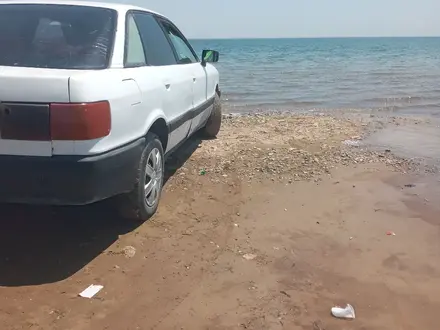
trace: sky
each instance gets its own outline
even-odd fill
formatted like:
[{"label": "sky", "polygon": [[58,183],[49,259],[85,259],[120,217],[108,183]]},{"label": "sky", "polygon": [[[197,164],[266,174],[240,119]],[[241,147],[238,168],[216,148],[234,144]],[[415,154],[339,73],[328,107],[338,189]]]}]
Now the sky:
[{"label": "sky", "polygon": [[159,12],[172,20],[188,38],[253,38],[318,37],[393,36],[440,36],[440,0],[259,0],[105,0],[107,1],[133,4]]}]

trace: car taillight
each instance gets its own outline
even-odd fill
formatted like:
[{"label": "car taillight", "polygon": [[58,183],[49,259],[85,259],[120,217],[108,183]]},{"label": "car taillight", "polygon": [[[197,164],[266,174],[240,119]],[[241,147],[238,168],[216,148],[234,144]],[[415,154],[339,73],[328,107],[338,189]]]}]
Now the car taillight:
[{"label": "car taillight", "polygon": [[62,103],[58,104],[54,103],[50,105],[50,131],[52,140],[88,140],[100,138],[109,135],[111,127],[111,116],[110,105],[106,100],[101,102],[87,103]]}]

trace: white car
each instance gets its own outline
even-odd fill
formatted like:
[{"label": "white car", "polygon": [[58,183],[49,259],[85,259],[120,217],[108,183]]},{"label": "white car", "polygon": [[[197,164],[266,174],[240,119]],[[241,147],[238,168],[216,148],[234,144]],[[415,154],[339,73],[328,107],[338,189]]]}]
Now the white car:
[{"label": "white car", "polygon": [[210,137],[216,137],[221,124],[219,73],[209,62],[218,62],[219,53],[212,50],[204,50],[200,60],[184,36],[170,20],[160,14],[141,8],[120,4],[68,1],[33,1],[11,0],[0,3],[0,202],[59,205],[83,205],[116,196],[121,200],[122,208],[134,219],[145,220],[152,216],[157,208],[163,184],[164,158],[197,131],[202,130]]}]

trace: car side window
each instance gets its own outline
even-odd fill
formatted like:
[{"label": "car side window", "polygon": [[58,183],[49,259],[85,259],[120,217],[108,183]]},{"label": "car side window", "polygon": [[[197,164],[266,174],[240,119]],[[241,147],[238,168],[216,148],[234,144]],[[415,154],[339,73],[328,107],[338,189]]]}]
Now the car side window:
[{"label": "car side window", "polygon": [[133,15],[139,29],[145,52],[148,65],[157,66],[161,66],[177,64],[176,58],[172,48],[161,27],[152,14],[147,13],[135,12]]},{"label": "car side window", "polygon": [[146,66],[146,60],[143,46],[139,30],[135,21],[132,15],[127,16],[126,34],[126,38],[125,61],[125,67],[131,67]]},{"label": "car side window", "polygon": [[176,52],[179,64],[186,64],[199,62],[193,51],[188,44],[185,38],[181,34],[173,25],[168,22],[164,21],[162,23],[167,34]]}]

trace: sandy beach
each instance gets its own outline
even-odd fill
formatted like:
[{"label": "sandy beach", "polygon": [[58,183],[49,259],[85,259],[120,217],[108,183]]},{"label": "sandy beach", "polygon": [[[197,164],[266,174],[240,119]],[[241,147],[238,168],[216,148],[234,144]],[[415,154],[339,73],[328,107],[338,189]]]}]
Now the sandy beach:
[{"label": "sandy beach", "polygon": [[[418,132],[427,126],[436,135],[436,124],[427,119],[404,118],[376,115],[279,115],[224,116],[223,130],[217,140],[204,140],[196,136],[186,143],[167,163],[167,181],[158,214],[153,219],[141,225],[125,222],[114,213],[112,201],[81,208],[63,208],[2,206],[2,228],[0,236],[0,325],[4,330],[35,329],[53,330],[218,329],[378,330],[392,329],[413,330],[438,328],[438,311],[440,307],[440,230],[440,183],[435,156],[439,146],[433,140],[414,157],[389,132]],[[355,307],[356,319],[349,321],[333,318],[330,313],[331,307],[349,303]],[[92,299],[78,297],[79,293],[92,284],[104,285],[103,289]],[[429,155],[433,156],[430,162],[420,162]]]}]

